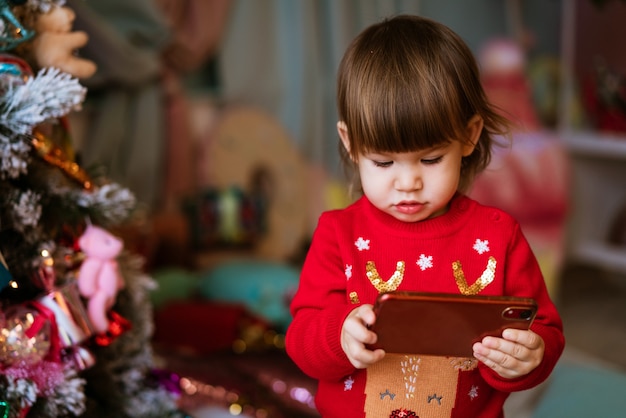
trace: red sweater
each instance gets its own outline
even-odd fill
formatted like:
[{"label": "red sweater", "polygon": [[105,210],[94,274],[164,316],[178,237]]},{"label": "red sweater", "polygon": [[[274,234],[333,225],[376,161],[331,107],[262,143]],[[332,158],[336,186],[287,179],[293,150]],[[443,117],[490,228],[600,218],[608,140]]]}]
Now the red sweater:
[{"label": "red sweater", "polygon": [[[287,331],[286,348],[289,355],[304,372],[319,381],[315,404],[323,417],[421,417],[501,417],[503,405],[510,392],[532,388],[547,379],[564,348],[561,319],[547,292],[539,266],[517,222],[501,210],[484,206],[463,195],[456,195],[445,215],[415,223],[401,222],[377,209],[364,197],[345,209],[326,212],[320,218],[302,271],[299,288],[290,306],[293,320]],[[362,303],[373,304],[380,290],[414,291],[533,297],[540,307],[531,329],[543,338],[546,348],[542,364],[526,376],[511,380],[503,378],[474,359],[424,356],[403,356],[387,354],[382,361],[364,370],[354,369],[340,346],[341,326],[349,312]],[[488,270],[493,271],[493,280],[482,286],[470,286]],[[459,273],[453,274],[453,264],[461,269],[468,286],[459,283]],[[377,272],[381,281],[373,281],[372,272]]]}]

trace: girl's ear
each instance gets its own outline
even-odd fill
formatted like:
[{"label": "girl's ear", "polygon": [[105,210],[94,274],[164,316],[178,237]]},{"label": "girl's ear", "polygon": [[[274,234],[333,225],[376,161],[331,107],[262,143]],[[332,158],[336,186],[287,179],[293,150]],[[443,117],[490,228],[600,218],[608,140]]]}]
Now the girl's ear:
[{"label": "girl's ear", "polygon": [[477,144],[483,129],[484,123],[483,119],[480,115],[476,114],[470,120],[467,125],[466,130],[466,140],[463,144],[463,156],[466,157],[470,155],[474,150]]},{"label": "girl's ear", "polygon": [[342,142],[344,147],[349,155],[351,155],[350,150],[350,143],[346,125],[344,121],[340,121],[338,122],[337,123],[337,130]]}]

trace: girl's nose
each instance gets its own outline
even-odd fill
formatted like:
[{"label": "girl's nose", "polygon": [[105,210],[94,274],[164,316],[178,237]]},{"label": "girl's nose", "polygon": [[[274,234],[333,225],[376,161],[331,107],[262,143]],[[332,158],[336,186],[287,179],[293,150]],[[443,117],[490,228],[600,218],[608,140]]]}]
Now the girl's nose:
[{"label": "girl's nose", "polygon": [[410,167],[402,170],[397,174],[394,186],[397,190],[402,191],[412,191],[421,189],[423,186],[421,175],[419,169],[415,167]]}]

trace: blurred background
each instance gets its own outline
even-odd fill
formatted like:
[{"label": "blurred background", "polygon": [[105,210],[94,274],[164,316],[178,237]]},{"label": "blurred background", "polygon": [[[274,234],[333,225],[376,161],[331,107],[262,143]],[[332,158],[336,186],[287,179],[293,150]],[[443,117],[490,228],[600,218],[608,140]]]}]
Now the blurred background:
[{"label": "blurred background", "polygon": [[[555,374],[554,383],[510,401],[511,416],[583,416],[585,409],[604,404],[608,413],[592,409],[597,416],[615,416],[617,396],[596,381],[595,369],[580,378],[596,390],[577,387],[587,395],[573,398],[572,388],[564,387],[581,364],[609,363],[608,370],[624,373],[626,259],[626,58],[619,40],[626,39],[626,3],[619,0],[394,0],[249,1],[245,0],[182,1],[148,0],[93,2],[70,0],[67,4],[78,12],[74,27],[90,34],[90,41],[80,54],[97,62],[98,72],[84,83],[89,89],[83,110],[72,119],[83,164],[103,163],[110,175],[136,192],[146,210],[125,241],[137,243],[160,287],[152,294],[155,307],[155,343],[171,366],[186,374],[196,372],[199,357],[208,369],[194,376],[197,384],[222,385],[220,367],[254,378],[256,389],[231,381],[231,391],[270,391],[276,404],[297,405],[301,413],[315,414],[310,405],[314,386],[279,355],[267,361],[268,352],[280,351],[280,339],[289,321],[287,304],[297,285],[298,269],[320,212],[350,203],[337,151],[335,77],[342,54],[353,37],[369,24],[399,13],[419,14],[442,22],[460,34],[477,56],[488,95],[517,123],[511,148],[498,150],[489,169],[478,179],[471,193],[477,200],[506,209],[519,220],[540,261],[550,292],[563,311],[569,347],[564,361],[572,358],[574,365]],[[572,401],[572,414],[560,414],[551,408]],[[250,354],[224,363],[224,350]],[[270,382],[301,388],[302,392],[271,387]]]},{"label": "blurred background", "polygon": [[282,338],[289,322],[288,303],[297,286],[299,268],[319,215],[325,210],[345,206],[350,202],[337,151],[335,81],[338,64],[348,43],[365,27],[393,14],[408,13],[430,17],[451,27],[465,40],[478,58],[487,95],[516,123],[512,146],[498,150],[490,167],[477,180],[470,194],[482,202],[504,208],[519,220],[538,257],[550,291],[564,317],[568,349],[550,381],[535,390],[513,396],[507,407],[510,417],[617,416],[625,410],[626,370],[626,149],[626,2],[617,0],[122,0],[68,0],[66,4],[76,12],[75,29],[89,33],[89,42],[79,53],[97,64],[96,75],[81,82],[89,89],[82,110],[70,116],[78,160],[85,166],[100,165],[113,179],[135,191],[141,207],[132,222],[121,231],[127,245],[145,256],[147,269],[159,286],[151,293],[155,319],[154,346],[164,365],[183,376],[182,406],[194,416],[316,416],[311,399],[316,385],[294,367],[282,352]]}]

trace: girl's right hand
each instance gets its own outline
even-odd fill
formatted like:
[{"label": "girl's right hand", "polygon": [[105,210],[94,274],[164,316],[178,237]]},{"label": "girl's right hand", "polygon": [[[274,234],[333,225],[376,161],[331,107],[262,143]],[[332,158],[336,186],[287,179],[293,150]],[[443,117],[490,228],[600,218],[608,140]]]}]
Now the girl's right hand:
[{"label": "girl's right hand", "polygon": [[377,335],[367,327],[375,322],[376,316],[373,310],[373,306],[369,304],[364,304],[354,309],[346,318],[342,327],[341,334],[341,345],[346,355],[353,366],[358,369],[366,368],[380,360],[384,357],[385,353],[383,349],[369,350],[365,345],[375,343],[377,339]]}]

